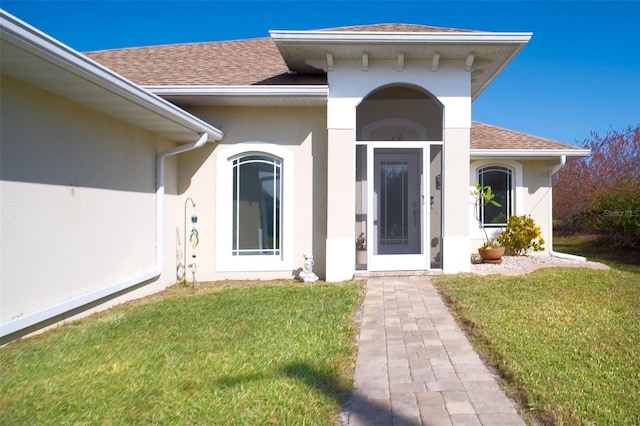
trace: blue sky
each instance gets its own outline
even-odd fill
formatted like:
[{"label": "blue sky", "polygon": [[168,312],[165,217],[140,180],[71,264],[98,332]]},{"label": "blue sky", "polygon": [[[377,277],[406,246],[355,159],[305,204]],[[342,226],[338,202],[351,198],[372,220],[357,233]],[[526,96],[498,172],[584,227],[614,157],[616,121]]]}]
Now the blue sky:
[{"label": "blue sky", "polygon": [[640,1],[493,1],[237,1],[64,1],[2,0],[0,4],[3,9],[79,51],[86,51],[147,45],[265,37],[270,29],[314,29],[350,25],[395,22],[490,31],[534,32],[532,40],[502,73],[473,103],[473,119],[567,143],[578,143],[595,131],[603,134],[608,130],[640,125]]}]

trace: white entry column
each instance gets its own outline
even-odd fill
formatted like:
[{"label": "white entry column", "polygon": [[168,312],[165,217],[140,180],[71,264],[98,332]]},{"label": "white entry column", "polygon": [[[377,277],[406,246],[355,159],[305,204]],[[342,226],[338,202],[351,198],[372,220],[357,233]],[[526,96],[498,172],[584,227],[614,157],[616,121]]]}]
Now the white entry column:
[{"label": "white entry column", "polygon": [[326,269],[326,281],[335,282],[352,279],[355,267],[355,242],[354,238],[355,230],[355,138],[354,129],[342,129],[328,128],[327,211]]}]

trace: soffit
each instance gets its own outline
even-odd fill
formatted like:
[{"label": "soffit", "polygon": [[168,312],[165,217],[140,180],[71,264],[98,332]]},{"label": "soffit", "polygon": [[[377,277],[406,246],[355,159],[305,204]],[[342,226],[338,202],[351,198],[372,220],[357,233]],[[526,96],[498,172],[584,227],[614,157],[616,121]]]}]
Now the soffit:
[{"label": "soffit", "polygon": [[531,37],[531,33],[500,33],[451,31],[443,32],[400,32],[358,31],[270,31],[271,36],[290,70],[302,74],[321,74],[332,70],[333,64],[342,61],[363,61],[363,68],[377,60],[391,60],[401,64],[410,61],[422,61],[426,70],[435,71],[445,63],[461,66],[471,73],[472,97],[475,99],[526,44]]},{"label": "soffit", "polygon": [[146,89],[179,106],[187,108],[191,106],[232,106],[255,107],[326,107],[328,91],[328,86],[313,85],[297,86],[255,85],[257,86],[145,86]]},{"label": "soffit", "polygon": [[241,107],[325,107],[327,103],[326,98],[325,100],[291,96],[287,97],[263,96],[248,96],[214,95],[165,95],[161,96],[168,101],[178,106],[186,108],[193,106],[218,106]]}]

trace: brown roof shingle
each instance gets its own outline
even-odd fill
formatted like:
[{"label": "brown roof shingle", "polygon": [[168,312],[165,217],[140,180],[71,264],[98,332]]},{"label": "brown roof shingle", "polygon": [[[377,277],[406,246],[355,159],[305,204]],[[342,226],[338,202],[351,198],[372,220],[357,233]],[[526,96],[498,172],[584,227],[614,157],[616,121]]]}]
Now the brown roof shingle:
[{"label": "brown roof shingle", "polygon": [[[297,84],[322,85],[327,84],[326,75],[302,75],[290,72],[275,44],[270,37],[251,39],[151,46],[87,52],[86,55],[140,85],[247,85],[270,84]],[[322,29],[318,31],[389,32],[467,32],[469,31],[410,24],[391,24],[390,23]]]},{"label": "brown roof shingle", "polygon": [[289,71],[276,46],[269,37],[243,40],[165,45],[99,51],[85,53],[91,58],[140,85],[242,85],[265,84],[326,84],[326,75],[298,75]]},{"label": "brown roof shingle", "polygon": [[547,139],[515,131],[479,122],[473,121],[471,128],[471,149],[580,149],[574,146],[557,142]]},{"label": "brown roof shingle", "polygon": [[[86,55],[140,85],[158,86],[167,85],[266,85],[270,84],[289,85],[295,84],[322,85],[327,84],[326,75],[303,75],[290,72],[275,44],[270,37],[251,39],[152,46],[89,52]],[[471,149],[575,149],[577,147],[542,138],[474,121],[471,128]],[[380,24],[342,27],[323,29],[318,31],[391,32],[471,32],[473,31],[411,24],[387,24]]]}]

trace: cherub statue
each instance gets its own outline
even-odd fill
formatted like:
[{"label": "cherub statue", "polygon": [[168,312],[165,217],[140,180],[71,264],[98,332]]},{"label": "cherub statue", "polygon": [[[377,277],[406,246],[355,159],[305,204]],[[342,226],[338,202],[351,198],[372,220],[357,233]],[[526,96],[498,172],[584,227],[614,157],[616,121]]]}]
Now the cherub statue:
[{"label": "cherub statue", "polygon": [[312,254],[308,255],[304,254],[303,257],[304,257],[303,270],[299,275],[301,280],[308,283],[317,281],[319,279],[317,275],[313,272],[314,260]]}]

